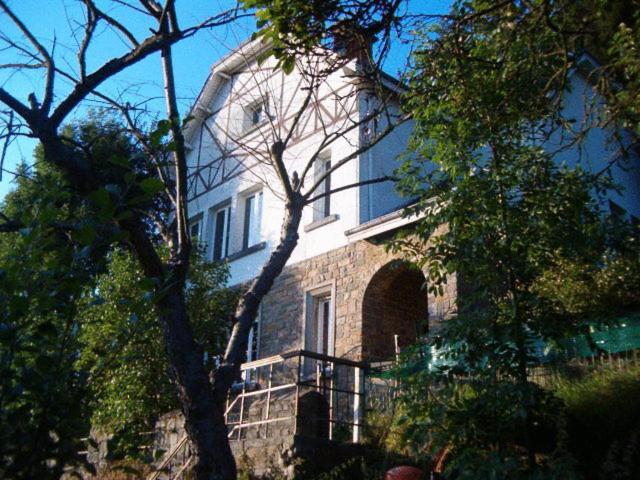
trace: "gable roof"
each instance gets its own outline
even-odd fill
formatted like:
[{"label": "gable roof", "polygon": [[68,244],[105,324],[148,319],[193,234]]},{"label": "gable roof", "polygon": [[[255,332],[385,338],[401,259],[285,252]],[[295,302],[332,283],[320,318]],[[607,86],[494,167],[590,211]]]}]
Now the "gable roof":
[{"label": "gable roof", "polygon": [[242,43],[235,49],[224,56],[211,67],[210,73],[192,107],[190,109],[187,118],[191,120],[185,125],[183,133],[187,144],[191,141],[203,121],[207,119],[211,113],[209,106],[212,102],[221,85],[230,79],[230,76],[240,68],[247,66],[262,54],[268,51],[271,45],[260,38],[252,40],[248,40]]}]

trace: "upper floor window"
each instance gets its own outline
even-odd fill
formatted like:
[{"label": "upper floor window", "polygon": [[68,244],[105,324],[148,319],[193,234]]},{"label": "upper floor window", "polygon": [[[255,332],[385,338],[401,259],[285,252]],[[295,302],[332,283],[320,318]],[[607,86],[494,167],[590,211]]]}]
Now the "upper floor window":
[{"label": "upper floor window", "polygon": [[230,224],[230,205],[227,204],[213,210],[213,220],[214,224],[213,239],[213,260],[220,260],[224,258],[228,255]]},{"label": "upper floor window", "polygon": [[[331,215],[331,197],[328,193],[331,189],[331,175],[327,175],[319,186],[314,194],[315,197],[327,193],[327,194],[315,200],[313,207],[313,221],[318,221]],[[319,157],[315,164],[314,179],[314,183],[316,182],[331,170],[331,162],[330,158],[324,157]]]},{"label": "upper floor window", "polygon": [[244,108],[245,116],[244,125],[244,129],[248,130],[263,123],[268,117],[268,104],[266,99],[261,99],[257,101],[250,104]]},{"label": "upper floor window", "polygon": [[260,236],[262,209],[263,197],[263,191],[257,191],[244,197],[244,212],[243,235],[243,239],[242,248],[245,249],[257,244],[260,242]]}]

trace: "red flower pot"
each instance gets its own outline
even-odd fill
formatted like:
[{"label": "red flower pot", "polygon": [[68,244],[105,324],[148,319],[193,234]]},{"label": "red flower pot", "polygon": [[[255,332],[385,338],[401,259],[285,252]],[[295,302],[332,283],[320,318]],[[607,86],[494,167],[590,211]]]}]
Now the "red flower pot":
[{"label": "red flower pot", "polygon": [[400,466],[391,469],[387,471],[385,476],[385,480],[424,480],[425,476],[423,471],[419,468],[408,466]]}]

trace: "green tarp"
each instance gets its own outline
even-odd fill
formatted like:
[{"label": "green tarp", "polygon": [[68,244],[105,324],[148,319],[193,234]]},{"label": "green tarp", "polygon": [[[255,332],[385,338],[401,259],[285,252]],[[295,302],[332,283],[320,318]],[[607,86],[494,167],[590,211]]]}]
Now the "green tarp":
[{"label": "green tarp", "polygon": [[[593,327],[591,329],[590,336],[599,349],[608,353],[618,353],[640,348],[640,313],[634,314],[616,319],[614,325],[600,329]],[[591,347],[585,335],[582,335],[571,338],[561,343],[570,357],[585,357],[597,354]]]},{"label": "green tarp", "polygon": [[[600,354],[604,352],[613,354],[632,350],[640,348],[640,312],[615,319],[609,327],[598,328],[594,326],[590,327],[590,334],[591,338],[600,351],[598,352],[591,348],[586,335],[579,335],[560,342],[561,352],[550,348],[541,340],[537,348],[539,361],[543,363],[552,361],[559,356],[578,357],[587,357]],[[415,355],[419,350],[414,349],[414,358],[391,371],[377,372],[371,372],[371,377],[383,378],[387,379],[414,373],[423,369],[427,369],[437,364],[449,363],[435,352],[423,346],[423,355]]]}]

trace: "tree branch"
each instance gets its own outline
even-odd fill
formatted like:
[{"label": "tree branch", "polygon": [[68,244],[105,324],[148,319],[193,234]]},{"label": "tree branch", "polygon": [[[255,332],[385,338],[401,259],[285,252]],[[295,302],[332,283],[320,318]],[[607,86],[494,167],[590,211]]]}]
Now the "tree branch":
[{"label": "tree branch", "polygon": [[13,12],[7,5],[4,0],[0,0],[0,9],[2,9],[29,41],[40,54],[43,58],[43,62],[47,65],[47,71],[45,89],[45,95],[42,103],[41,110],[46,116],[50,109],[53,98],[53,93],[55,69],[55,64],[53,58],[40,42],[35,37],[32,33],[18,17]]},{"label": "tree branch", "polygon": [[349,184],[344,186],[339,187],[307,199],[305,199],[305,206],[313,203],[317,200],[336,193],[353,188],[360,187],[373,184],[381,183],[391,181],[397,181],[397,177],[389,176],[384,176],[373,179],[365,180]]}]

